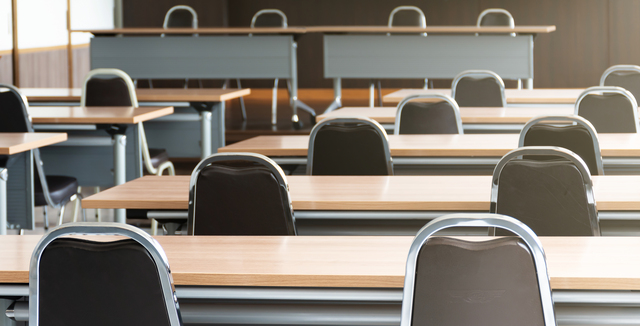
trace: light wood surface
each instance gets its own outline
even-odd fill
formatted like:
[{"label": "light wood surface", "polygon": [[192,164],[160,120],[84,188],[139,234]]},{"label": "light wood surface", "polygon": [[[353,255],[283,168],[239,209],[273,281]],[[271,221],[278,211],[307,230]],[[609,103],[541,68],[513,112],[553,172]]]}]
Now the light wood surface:
[{"label": "light wood surface", "polygon": [[304,27],[308,33],[392,33],[396,32],[401,33],[419,33],[424,32],[438,34],[456,34],[461,33],[465,34],[478,33],[520,33],[527,34],[550,33],[556,30],[556,26],[552,25],[546,26],[515,26],[514,28],[498,26],[486,26],[480,27],[468,25],[470,26],[427,26],[426,28],[405,26],[387,27],[389,26],[322,26]]},{"label": "light wood surface", "polygon": [[[153,89],[136,89],[136,94],[139,102],[170,101],[187,102],[192,101],[213,102],[217,102],[229,100],[244,96],[250,95],[250,89],[218,89],[214,88],[210,89],[157,88]],[[82,90],[79,88],[21,88],[20,90],[27,98],[29,102],[79,102],[81,97]]]},{"label": "light wood surface", "polygon": [[[268,237],[241,237],[161,236],[156,238],[166,252],[176,285],[248,286],[327,287],[368,287],[401,288],[403,284],[406,260],[412,237],[332,237],[328,236]],[[640,237],[541,237],[541,242],[545,251],[552,290],[640,290],[640,249]],[[40,237],[35,235],[17,236],[0,236],[0,283],[28,283],[28,270],[31,254]]]},{"label": "light wood surface", "polygon": [[48,123],[57,124],[134,124],[154,119],[160,117],[172,114],[174,110],[173,107],[61,107],[56,106],[52,107],[30,107],[29,111],[33,124],[46,124]]},{"label": "light wood surface", "polygon": [[[466,134],[462,135],[388,135],[391,153],[392,157],[469,157],[473,156],[484,157],[501,157],[518,146],[519,134]],[[292,156],[303,157],[307,156],[309,136],[295,135],[293,136],[260,136],[226,146],[218,149],[219,152],[252,152],[270,156]],[[602,133],[598,135],[602,156],[609,157],[640,157],[640,134],[608,134]]]},{"label": "light wood surface", "polygon": [[11,155],[46,146],[66,141],[67,137],[67,133],[0,133],[0,155]]},{"label": "light wood surface", "polygon": [[[508,103],[513,104],[574,104],[578,97],[586,89],[578,89],[572,88],[562,89],[558,88],[556,89],[505,89],[505,95]],[[401,100],[410,95],[427,94],[441,94],[451,96],[451,89],[402,89],[383,96],[383,102],[388,103],[399,103]]]},{"label": "light wood surface", "polygon": [[[429,211],[490,211],[491,176],[287,176],[294,210],[370,210]],[[106,190],[83,199],[83,208],[168,209],[187,210],[188,206],[189,176],[146,176]],[[640,176],[593,176],[594,193],[599,211],[640,211]]]},{"label": "light wood surface", "polygon": [[[510,107],[506,108],[494,107],[466,107],[460,108],[461,119],[463,123],[498,124],[509,123],[524,124],[534,117],[540,116],[563,115],[573,115],[574,109],[570,107],[556,107],[542,106],[540,107]],[[326,118],[343,117],[368,117],[382,124],[394,124],[396,116],[397,107],[345,107],[340,109],[318,116],[318,121]]]},{"label": "light wood surface", "polygon": [[306,29],[302,27],[290,27],[286,28],[274,27],[257,27],[253,28],[247,27],[235,27],[213,28],[208,27],[206,28],[199,28],[195,29],[191,28],[171,28],[167,29],[159,28],[125,28],[107,29],[73,30],[71,32],[82,32],[91,33],[95,35],[108,34],[120,34],[143,35],[149,34],[153,35],[166,34],[197,34],[201,35],[212,34],[212,35],[219,34],[302,34],[306,33]]}]

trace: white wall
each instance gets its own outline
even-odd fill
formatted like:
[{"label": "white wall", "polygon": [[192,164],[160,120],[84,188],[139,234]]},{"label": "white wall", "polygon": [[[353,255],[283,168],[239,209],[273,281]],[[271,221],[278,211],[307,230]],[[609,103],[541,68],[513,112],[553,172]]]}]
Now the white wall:
[{"label": "white wall", "polygon": [[12,29],[11,6],[11,0],[0,0],[0,51],[10,50],[13,48],[12,43]]},{"label": "white wall", "polygon": [[[67,0],[18,0],[18,48],[23,49],[58,46],[68,44],[67,25]],[[108,29],[113,28],[113,10],[114,0],[71,0],[71,29]],[[90,34],[80,33],[72,33],[72,44],[81,44],[89,42]],[[6,2],[10,4],[10,0],[0,0]]]}]

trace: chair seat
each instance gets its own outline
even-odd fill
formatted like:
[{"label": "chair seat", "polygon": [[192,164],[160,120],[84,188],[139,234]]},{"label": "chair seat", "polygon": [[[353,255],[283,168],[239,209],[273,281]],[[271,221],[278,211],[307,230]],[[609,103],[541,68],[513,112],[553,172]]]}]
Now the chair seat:
[{"label": "chair seat", "polygon": [[165,149],[153,148],[149,148],[150,160],[151,165],[155,168],[157,168],[163,163],[169,161],[169,157],[168,153]]},{"label": "chair seat", "polygon": [[[73,177],[63,176],[46,176],[47,183],[49,188],[50,195],[52,200],[55,205],[68,201],[70,197],[77,193],[78,185],[77,179]],[[35,206],[43,206],[47,205],[40,181],[36,178],[34,181],[34,200]]]}]

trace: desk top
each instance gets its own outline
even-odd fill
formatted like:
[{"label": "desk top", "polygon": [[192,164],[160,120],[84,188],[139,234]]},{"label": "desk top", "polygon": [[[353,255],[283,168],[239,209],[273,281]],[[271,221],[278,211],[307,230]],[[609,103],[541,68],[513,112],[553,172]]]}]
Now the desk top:
[{"label": "desk top", "polygon": [[[392,157],[468,157],[472,156],[485,157],[501,157],[518,147],[519,134],[449,134],[447,135],[389,135],[388,139]],[[303,135],[290,135],[288,136],[259,136],[235,143],[218,149],[219,152],[250,152],[262,154],[268,156],[292,156],[303,157],[307,156],[309,136]],[[609,157],[640,157],[640,134],[626,134],[602,133],[598,135],[602,156]]]},{"label": "desk top", "polygon": [[174,111],[174,107],[63,107],[54,106],[52,107],[30,107],[29,111],[33,124],[130,124],[134,124],[154,119],[160,117],[172,114]]},{"label": "desk top", "polygon": [[[574,104],[578,97],[585,89],[568,88],[564,89],[561,88],[547,89],[538,88],[540,89],[505,89],[505,95],[508,103],[515,104]],[[399,103],[401,100],[410,95],[427,94],[441,94],[451,96],[451,89],[402,89],[395,92],[388,94],[383,97],[383,102],[388,103]]]},{"label": "desk top", "polygon": [[556,25],[540,26],[515,26],[514,28],[499,26],[485,26],[479,27],[470,25],[468,26],[427,26],[426,28],[406,26],[398,26],[394,27],[382,26],[322,26],[304,27],[308,33],[420,33],[449,34],[464,34],[487,33],[520,33],[527,34],[550,33],[556,30]]},{"label": "desk top", "polygon": [[[166,252],[176,285],[247,286],[326,287],[361,287],[402,288],[408,251],[413,237],[335,237],[331,236],[265,237],[245,237],[161,236],[156,238]],[[541,237],[541,242],[546,253],[551,286],[555,290],[640,290],[640,250],[630,250],[640,247],[640,237]],[[0,236],[0,283],[28,283],[28,271],[31,254],[41,236],[34,235],[16,236]]]},{"label": "desk top", "polygon": [[[195,89],[173,88],[156,88],[152,89],[136,89],[137,98],[139,102],[183,102],[217,102],[229,100],[244,96],[250,95],[250,89],[223,89],[211,88]],[[21,88],[20,90],[27,98],[29,102],[79,102],[81,97],[81,88]]]},{"label": "desk top", "polygon": [[[429,211],[490,211],[491,176],[287,176],[294,210],[366,210]],[[114,187],[83,199],[83,208],[169,209],[187,210],[188,206],[189,176],[146,176]],[[602,211],[613,211],[640,210],[640,176],[606,176],[592,176],[597,208]]]},{"label": "desk top", "polygon": [[[492,124],[513,123],[524,124],[534,117],[540,116],[563,115],[571,115],[575,110],[571,107],[556,107],[542,106],[540,107],[509,107],[505,108],[497,107],[466,107],[460,108],[461,119],[463,123],[481,123]],[[390,124],[395,123],[397,107],[345,107],[340,109],[318,116],[318,121],[326,118],[359,116],[371,118],[379,123]]]},{"label": "desk top", "polygon": [[68,137],[66,133],[39,133],[0,133],[0,155],[11,155],[46,146],[66,141]]},{"label": "desk top", "polygon": [[150,35],[169,34],[194,34],[205,35],[228,34],[302,34],[306,33],[306,29],[302,27],[289,27],[285,28],[275,27],[257,27],[253,28],[247,27],[230,27],[208,28],[199,28],[195,29],[191,28],[170,28],[166,29],[162,28],[119,28],[111,29],[71,30],[71,32],[84,32],[91,33],[95,35],[114,34]]}]

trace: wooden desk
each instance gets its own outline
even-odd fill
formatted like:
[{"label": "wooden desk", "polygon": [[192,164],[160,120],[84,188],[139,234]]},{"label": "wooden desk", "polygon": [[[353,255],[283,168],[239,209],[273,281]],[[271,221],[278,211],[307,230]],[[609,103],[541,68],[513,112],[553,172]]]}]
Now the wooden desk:
[{"label": "wooden desk", "polygon": [[[422,226],[435,217],[452,212],[489,212],[492,176],[287,176],[299,233],[304,235],[333,234],[385,235],[394,234],[414,234]],[[188,207],[189,176],[146,176],[88,197],[83,200],[83,208],[171,210],[187,211]],[[640,221],[640,176],[607,176],[593,176],[594,192],[601,221],[631,220],[634,215],[634,220]],[[176,216],[185,214],[176,212]]]},{"label": "wooden desk", "polygon": [[[537,89],[505,89],[505,95],[508,104],[574,104],[579,96],[585,89],[583,88],[568,88],[546,89],[541,88]],[[383,102],[388,103],[399,103],[401,100],[410,95],[427,94],[439,94],[451,96],[451,89],[402,89],[395,92],[388,94],[383,97]]]},{"label": "wooden desk", "polygon": [[[395,325],[399,319],[406,258],[413,237],[173,237],[156,237],[167,254],[185,323],[204,322],[214,324],[284,324],[309,325],[324,321],[328,324],[355,325],[373,324],[380,325]],[[631,290],[640,290],[640,251],[629,249],[640,247],[640,237],[542,237],[541,242],[545,251],[559,325],[576,324],[584,317],[594,324],[606,323],[613,324],[623,313],[628,318],[637,314],[639,293]],[[0,240],[0,294],[5,296],[27,293],[29,259],[40,236],[2,236]]]},{"label": "wooden desk", "polygon": [[[32,228],[33,224],[33,198],[32,181],[33,157],[31,153],[32,149],[43,147],[68,140],[66,133],[0,133],[0,155],[8,156],[7,161],[0,163],[0,235],[6,235],[6,231],[9,223],[14,226],[20,228]],[[8,179],[8,168],[17,171]],[[11,200],[7,200],[9,192],[19,194],[16,196],[11,196]]]},{"label": "wooden desk", "polygon": [[[171,157],[188,157],[199,156],[203,158],[209,156],[215,147],[216,149],[225,145],[225,134],[224,101],[250,95],[250,89],[136,89],[136,94],[140,105],[156,105],[163,104],[187,106],[174,109],[175,113],[144,125],[150,147],[167,149]],[[81,88],[22,88],[21,92],[25,95],[32,106],[61,105],[76,105],[80,103],[81,93]],[[194,126],[194,122],[198,122],[198,126]],[[198,113],[193,112],[194,108]]]},{"label": "wooden desk", "polygon": [[[126,72],[134,79],[287,79],[290,84],[290,102],[293,110],[292,119],[294,127],[302,126],[297,114],[298,108],[307,111],[315,121],[315,110],[298,99],[297,47],[296,38],[307,31],[303,28],[218,28],[184,29],[140,28],[125,28],[110,30],[82,30],[97,36],[91,39],[91,68],[117,68]],[[173,37],[158,37],[160,34],[180,34]],[[191,37],[196,34],[200,37]]]},{"label": "wooden desk", "polygon": [[[341,82],[343,78],[360,79],[405,79],[409,78],[422,79],[428,78],[443,79],[451,79],[463,71],[471,69],[492,70],[505,79],[523,79],[526,88],[533,88],[533,47],[535,34],[555,32],[555,26],[518,26],[513,29],[504,27],[448,26],[430,26],[426,28],[373,26],[331,26],[327,27],[308,28],[308,32],[323,32],[324,56],[324,77],[334,80],[334,100],[325,112],[329,112],[342,106],[341,95]],[[501,34],[518,33],[513,37],[504,37],[504,35],[485,35],[493,33]],[[374,106],[373,88],[370,94],[370,107]]]},{"label": "wooden desk", "polygon": [[[123,184],[128,180],[142,176],[142,155],[139,137],[138,123],[173,114],[173,107],[56,107],[35,107],[28,109],[33,122],[39,130],[64,130],[70,132],[70,141],[59,146],[48,148],[41,151],[43,161],[47,163],[46,169],[49,174],[56,175],[71,175],[77,178],[80,185],[91,186],[107,186]],[[116,212],[116,220],[124,223],[125,213],[122,209]],[[105,145],[113,148],[109,153],[102,149]],[[107,139],[100,129],[104,130],[110,135]],[[126,147],[127,139],[131,145]],[[132,158],[127,160],[127,155]]]},{"label": "wooden desk", "polygon": [[[485,132],[490,133],[507,131],[518,132],[522,129],[523,125],[531,119],[538,116],[569,115],[573,114],[574,109],[570,107],[562,106],[555,107],[551,106],[542,106],[538,107],[506,107],[508,108],[466,107],[460,108],[460,115],[465,133]],[[326,118],[343,117],[353,117],[355,116],[371,118],[381,124],[388,132],[393,133],[395,129],[395,125],[397,107],[345,107],[340,109],[318,116],[319,121]]]}]

